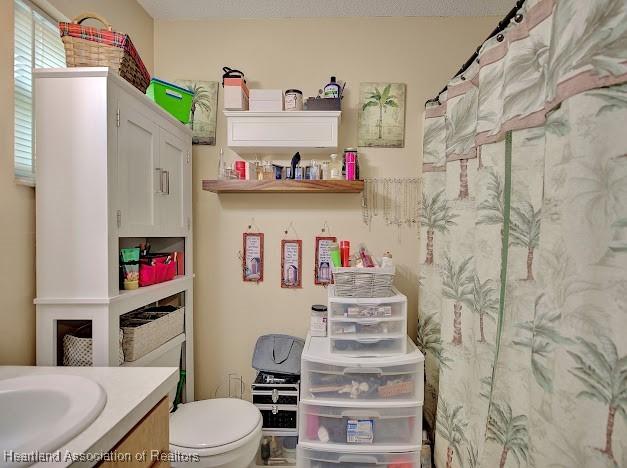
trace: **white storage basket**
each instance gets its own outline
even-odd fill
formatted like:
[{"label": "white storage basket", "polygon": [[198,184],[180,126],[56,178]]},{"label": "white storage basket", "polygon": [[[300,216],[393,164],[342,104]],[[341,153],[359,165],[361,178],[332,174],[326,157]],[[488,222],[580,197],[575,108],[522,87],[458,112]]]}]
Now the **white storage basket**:
[{"label": "white storage basket", "polygon": [[[134,313],[134,316],[140,318],[125,317],[124,321],[127,321],[127,326],[122,325],[124,357],[127,362],[132,362],[142,357],[162,345],[168,341],[184,332],[184,308],[182,307],[170,312],[141,312]],[[142,318],[146,313],[156,315],[153,320]]]},{"label": "white storage basket", "polygon": [[[91,325],[85,325],[77,330],[74,334],[68,333],[63,338],[63,366],[93,366],[93,359],[91,331]],[[123,341],[123,333],[121,329],[119,332],[119,343],[118,364],[124,363],[124,355],[122,343]]]},{"label": "white storage basket", "polygon": [[335,286],[335,292],[337,296],[344,297],[360,297],[364,298],[387,297],[393,294],[392,286],[395,274],[395,266],[389,267],[360,268],[352,267],[335,267],[332,269]]}]

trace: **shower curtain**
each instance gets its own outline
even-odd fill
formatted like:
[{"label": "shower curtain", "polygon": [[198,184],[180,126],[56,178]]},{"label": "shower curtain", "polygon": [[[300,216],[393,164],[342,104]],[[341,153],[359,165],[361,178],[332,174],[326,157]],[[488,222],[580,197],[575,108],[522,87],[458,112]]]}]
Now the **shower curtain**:
[{"label": "shower curtain", "polygon": [[426,356],[425,420],[436,436],[434,457],[437,467],[627,467],[627,83],[627,2],[623,0],[529,0],[504,32],[483,44],[478,59],[463,75],[450,81],[447,91],[425,109],[424,132],[420,299],[418,342]]}]

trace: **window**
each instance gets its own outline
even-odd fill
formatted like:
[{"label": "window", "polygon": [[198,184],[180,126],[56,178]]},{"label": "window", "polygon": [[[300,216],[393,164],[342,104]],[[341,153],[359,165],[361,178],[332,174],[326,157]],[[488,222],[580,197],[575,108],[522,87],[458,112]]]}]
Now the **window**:
[{"label": "window", "polygon": [[59,36],[57,23],[28,0],[14,0],[14,98],[15,102],[14,145],[15,171],[16,178],[22,182],[34,185],[35,180],[34,167],[34,135],[32,83],[32,68],[41,68],[65,67],[65,56],[63,44]]}]

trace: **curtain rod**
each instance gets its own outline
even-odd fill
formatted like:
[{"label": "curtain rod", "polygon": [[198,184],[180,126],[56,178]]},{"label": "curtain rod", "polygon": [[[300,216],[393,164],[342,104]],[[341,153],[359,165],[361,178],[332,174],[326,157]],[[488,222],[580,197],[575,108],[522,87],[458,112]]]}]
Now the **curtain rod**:
[{"label": "curtain rod", "polygon": [[[497,26],[477,49],[473,54],[462,66],[451,79],[453,79],[465,72],[476,59],[483,44],[484,43],[493,37],[499,34],[508,26],[513,18],[519,24],[523,19],[521,14],[517,14],[518,10],[522,7],[526,0],[518,0],[515,5],[503,19],[499,22]],[[439,102],[439,96],[447,90],[448,86],[445,86],[434,98],[427,100],[425,104],[433,102]],[[497,40],[500,42],[504,39],[497,37]]]}]

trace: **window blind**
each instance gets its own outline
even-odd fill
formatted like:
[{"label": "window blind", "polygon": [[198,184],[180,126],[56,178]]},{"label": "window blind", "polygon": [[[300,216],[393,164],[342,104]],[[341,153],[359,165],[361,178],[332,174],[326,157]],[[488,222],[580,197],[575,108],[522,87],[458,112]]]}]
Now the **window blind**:
[{"label": "window blind", "polygon": [[16,178],[26,183],[35,185],[34,164],[34,137],[32,73],[33,68],[48,68],[65,67],[65,56],[63,44],[59,36],[57,24],[50,18],[26,0],[14,0],[14,150],[15,172]]}]

